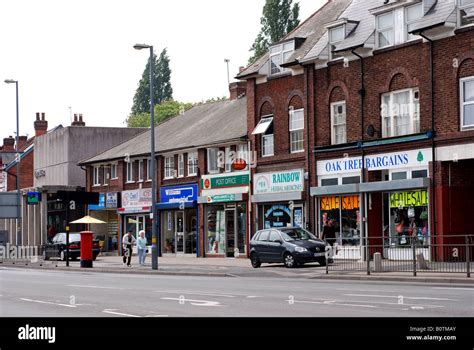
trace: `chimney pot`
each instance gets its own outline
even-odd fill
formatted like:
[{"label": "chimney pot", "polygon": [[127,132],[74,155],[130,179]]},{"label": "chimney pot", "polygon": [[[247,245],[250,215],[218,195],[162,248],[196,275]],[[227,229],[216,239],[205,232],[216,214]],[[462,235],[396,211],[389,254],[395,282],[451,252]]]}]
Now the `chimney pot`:
[{"label": "chimney pot", "polygon": [[83,115],[81,114],[79,114],[79,122],[83,122]]},{"label": "chimney pot", "polygon": [[36,120],[40,120],[40,113],[37,112],[36,115]]},{"label": "chimney pot", "polygon": [[42,121],[45,121],[45,114],[43,111],[42,116]]}]

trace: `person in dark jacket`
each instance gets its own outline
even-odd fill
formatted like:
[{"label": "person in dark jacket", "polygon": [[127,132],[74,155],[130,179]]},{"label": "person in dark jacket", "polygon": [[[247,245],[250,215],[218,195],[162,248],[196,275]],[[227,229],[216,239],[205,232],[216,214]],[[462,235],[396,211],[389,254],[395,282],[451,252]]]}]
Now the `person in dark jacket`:
[{"label": "person in dark jacket", "polygon": [[335,221],[331,219],[323,228],[322,239],[326,241],[332,247],[336,241],[336,232],[334,222]]}]

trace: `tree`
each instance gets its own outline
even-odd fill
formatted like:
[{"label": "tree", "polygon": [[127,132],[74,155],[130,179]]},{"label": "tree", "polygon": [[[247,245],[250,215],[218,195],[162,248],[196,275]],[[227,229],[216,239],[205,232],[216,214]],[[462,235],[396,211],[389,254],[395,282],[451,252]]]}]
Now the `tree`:
[{"label": "tree", "polygon": [[277,42],[299,25],[299,12],[300,8],[299,3],[293,4],[293,0],[266,0],[260,22],[261,22],[261,29],[250,50],[253,54],[249,59],[249,64],[253,63],[260,57],[267,52],[270,45]]},{"label": "tree", "polygon": [[[154,119],[155,125],[190,109],[194,105],[191,103],[184,103],[167,99],[169,100],[165,100],[160,104],[155,105],[154,110]],[[130,115],[126,121],[128,127],[150,127],[150,112],[143,112]]]},{"label": "tree", "polygon": [[[161,53],[158,60],[156,55],[153,56],[155,69],[154,70],[154,95],[155,103],[158,104],[162,101],[172,99],[173,90],[170,82],[171,76],[171,71],[169,66],[170,60],[167,54],[167,49],[165,48]],[[148,61],[133,99],[133,104],[131,114],[136,115],[150,111],[150,62]]]}]

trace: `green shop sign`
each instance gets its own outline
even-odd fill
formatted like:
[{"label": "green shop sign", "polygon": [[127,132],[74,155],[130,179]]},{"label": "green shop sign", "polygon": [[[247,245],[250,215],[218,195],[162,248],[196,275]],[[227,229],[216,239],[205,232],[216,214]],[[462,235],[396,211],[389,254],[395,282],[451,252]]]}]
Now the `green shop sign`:
[{"label": "green shop sign", "polygon": [[207,190],[215,188],[245,186],[249,185],[249,174],[244,175],[235,175],[220,177],[216,177],[206,178],[201,180],[201,185],[202,189]]},{"label": "green shop sign", "polygon": [[418,191],[400,192],[390,194],[390,208],[397,208],[404,207],[402,208],[413,207],[421,207],[428,206],[428,192],[425,190]]},{"label": "green shop sign", "polygon": [[234,194],[224,194],[222,195],[218,195],[208,196],[207,198],[207,202],[210,203],[216,203],[235,202],[236,200],[236,195]]}]

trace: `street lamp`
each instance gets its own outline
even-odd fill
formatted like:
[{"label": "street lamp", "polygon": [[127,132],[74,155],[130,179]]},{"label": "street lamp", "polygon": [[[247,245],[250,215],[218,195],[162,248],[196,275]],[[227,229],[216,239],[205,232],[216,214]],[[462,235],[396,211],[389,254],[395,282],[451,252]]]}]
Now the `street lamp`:
[{"label": "street lamp", "polygon": [[153,46],[142,44],[137,44],[133,46],[135,50],[150,49],[150,61],[149,65],[150,75],[150,123],[151,145],[151,159],[150,164],[152,180],[152,209],[151,213],[152,227],[152,270],[158,270],[158,240],[156,222],[156,209],[155,205],[156,201],[156,163],[155,156],[154,113],[154,57]]},{"label": "street lamp", "polygon": [[10,79],[6,79],[4,82],[7,84],[16,84],[16,140],[15,153],[16,151],[15,159],[17,163],[16,166],[16,178],[17,200],[17,223],[16,242],[17,246],[22,244],[21,230],[20,232],[21,222],[21,203],[20,180],[20,161],[19,156],[20,158],[19,151],[19,102],[18,85],[18,81]]}]

